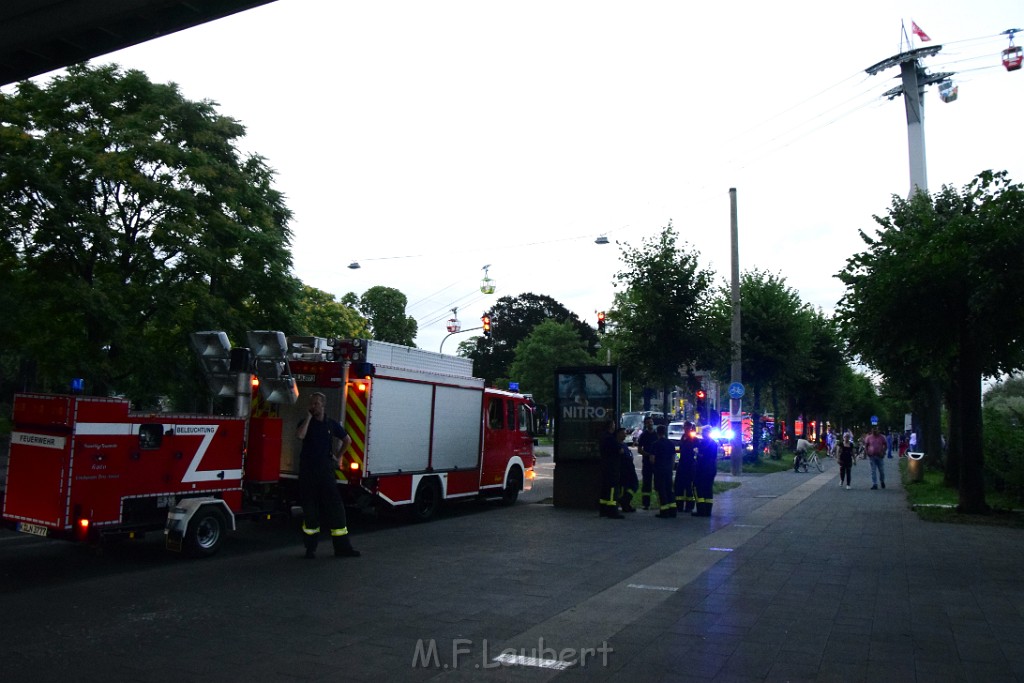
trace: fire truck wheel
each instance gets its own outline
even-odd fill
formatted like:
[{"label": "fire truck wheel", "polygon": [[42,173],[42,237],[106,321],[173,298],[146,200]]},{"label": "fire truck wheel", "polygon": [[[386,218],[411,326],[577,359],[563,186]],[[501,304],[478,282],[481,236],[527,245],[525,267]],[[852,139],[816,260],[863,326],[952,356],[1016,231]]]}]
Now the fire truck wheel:
[{"label": "fire truck wheel", "polygon": [[513,505],[517,500],[520,492],[523,488],[523,478],[522,471],[517,467],[513,467],[509,472],[505,487],[502,496],[501,501],[503,505]]},{"label": "fire truck wheel", "polygon": [[227,521],[222,511],[216,505],[204,505],[195,514],[189,522],[185,540],[185,549],[188,555],[194,557],[206,557],[215,554],[220,548],[227,533],[228,526]]},{"label": "fire truck wheel", "polygon": [[409,507],[412,520],[418,522],[424,522],[432,519],[440,508],[442,503],[442,494],[440,486],[435,477],[425,477],[420,481],[412,503]]}]

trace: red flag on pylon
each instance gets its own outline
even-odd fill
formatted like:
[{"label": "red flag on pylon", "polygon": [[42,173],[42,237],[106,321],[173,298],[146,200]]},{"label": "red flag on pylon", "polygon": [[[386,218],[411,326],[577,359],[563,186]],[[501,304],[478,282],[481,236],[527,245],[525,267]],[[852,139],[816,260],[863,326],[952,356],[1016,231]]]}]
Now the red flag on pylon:
[{"label": "red flag on pylon", "polygon": [[932,39],[915,23],[917,22],[912,21],[912,32],[923,42],[928,42]]}]

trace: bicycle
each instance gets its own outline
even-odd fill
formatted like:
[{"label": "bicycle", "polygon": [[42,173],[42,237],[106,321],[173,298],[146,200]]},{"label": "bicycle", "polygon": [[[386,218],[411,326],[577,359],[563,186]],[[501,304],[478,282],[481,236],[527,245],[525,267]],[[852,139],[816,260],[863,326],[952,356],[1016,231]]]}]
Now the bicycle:
[{"label": "bicycle", "polygon": [[819,472],[823,472],[824,468],[823,464],[818,457],[817,449],[813,449],[799,454],[800,462],[796,467],[797,471],[808,472],[810,466],[814,466]]}]

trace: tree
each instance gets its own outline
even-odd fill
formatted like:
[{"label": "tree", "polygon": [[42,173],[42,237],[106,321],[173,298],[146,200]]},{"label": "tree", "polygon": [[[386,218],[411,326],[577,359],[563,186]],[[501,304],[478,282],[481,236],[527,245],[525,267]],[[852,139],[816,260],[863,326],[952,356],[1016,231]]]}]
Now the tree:
[{"label": "tree", "polygon": [[[373,339],[386,342],[408,346],[414,346],[414,339],[417,333],[417,324],[414,318],[406,315],[407,297],[397,289],[379,285],[369,288],[358,300],[358,309],[367,320]],[[341,300],[345,302],[354,300],[354,295],[350,294]]]},{"label": "tree", "polygon": [[[741,339],[743,383],[750,388],[748,399],[753,421],[754,454],[759,453],[760,431],[759,421],[770,399],[776,420],[782,418],[777,403],[780,394],[797,379],[807,375],[809,354],[811,347],[811,317],[809,308],[796,291],[789,287],[782,276],[758,270],[745,271],[739,280],[742,309]],[[714,336],[713,348],[719,352],[712,364],[720,376],[728,377],[731,363],[730,340],[732,313],[731,291],[728,285],[722,285],[711,307],[711,329]]]},{"label": "tree", "polygon": [[364,338],[369,336],[368,323],[354,308],[339,301],[332,294],[303,284],[298,306],[294,334],[310,336],[342,338]]},{"label": "tree", "polygon": [[714,353],[708,332],[710,315],[709,308],[712,279],[712,273],[699,267],[697,253],[677,247],[677,235],[670,221],[657,238],[644,240],[640,248],[622,247],[623,270],[615,275],[616,286],[625,288],[615,294],[615,304],[608,313],[608,320],[613,327],[614,341],[620,364],[628,375],[646,383],[661,387],[666,394],[679,378],[682,370],[687,368],[689,375],[701,363],[708,364]]},{"label": "tree", "polygon": [[214,102],[186,100],[174,84],[154,84],[140,71],[77,65],[42,88],[31,81],[18,84],[16,94],[0,94],[0,240],[17,300],[5,312],[11,325],[27,332],[1,351],[20,357],[28,385],[40,389],[63,387],[72,376],[84,377],[91,393],[121,392],[148,403],[191,379],[187,332],[223,328],[236,340],[250,328],[290,329],[299,282],[291,276],[289,213],[282,195],[272,187],[273,173],[260,156],[241,156],[235,145],[246,131],[239,122],[217,113]]},{"label": "tree", "polygon": [[[847,287],[839,306],[839,320],[852,349],[888,377],[904,377],[913,372],[921,383],[941,388],[927,393],[934,415],[938,415],[937,397],[945,393],[949,404],[950,428],[950,458],[958,465],[959,510],[968,513],[988,512],[983,483],[984,465],[981,406],[981,377],[1015,371],[1024,363],[1024,308],[1008,303],[1020,299],[1020,283],[1024,281],[1024,263],[1019,256],[1024,250],[1024,188],[1009,181],[1005,173],[984,171],[960,192],[946,185],[934,197],[918,191],[908,201],[895,196],[886,217],[874,217],[880,228],[874,238],[860,232],[868,250],[852,256],[839,276]],[[938,452],[938,421],[926,436],[925,449]],[[892,324],[899,320],[899,333],[893,334]]]},{"label": "tree", "polygon": [[474,373],[491,383],[508,376],[517,345],[529,336],[538,325],[548,320],[569,323],[586,345],[587,353],[593,353],[598,343],[596,331],[550,296],[524,293],[515,297],[507,296],[499,298],[494,305],[486,314],[492,318],[492,333],[490,338],[482,336],[475,338],[475,348],[468,356],[474,360]]},{"label": "tree", "polygon": [[517,344],[509,371],[509,376],[520,383],[520,391],[532,394],[536,403],[553,407],[556,398],[555,387],[555,369],[561,366],[590,365],[595,363],[593,356],[587,351],[586,344],[571,322],[550,319],[539,323],[526,338]]}]

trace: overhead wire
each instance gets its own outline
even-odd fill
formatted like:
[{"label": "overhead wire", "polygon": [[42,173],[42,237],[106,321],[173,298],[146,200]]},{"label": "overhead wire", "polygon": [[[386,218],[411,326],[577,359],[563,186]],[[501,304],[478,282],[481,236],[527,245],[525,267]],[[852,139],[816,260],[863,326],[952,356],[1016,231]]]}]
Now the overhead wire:
[{"label": "overhead wire", "polygon": [[[734,155],[727,160],[727,165],[736,168],[743,168],[789,147],[823,129],[867,109],[884,106],[888,103],[882,98],[883,93],[891,89],[891,83],[858,70],[842,78],[812,95],[751,125],[725,142],[727,147],[734,147],[755,132],[795,111],[801,112],[851,81],[855,81],[856,93],[837,103],[830,103],[823,109],[754,146],[743,148],[741,159]],[[443,321],[454,307],[471,305],[484,298],[482,294],[470,299],[477,292],[471,292],[442,307],[420,316],[419,324],[427,326]],[[591,238],[595,235],[577,235],[567,237],[462,250],[454,255],[482,251],[521,249]],[[931,61],[930,67],[936,72],[944,71],[956,64],[965,64],[992,57],[992,53],[971,55],[969,50],[961,49],[954,52],[947,51],[944,56],[957,58]],[[1003,37],[1004,33],[943,42],[943,46],[966,46]],[[958,69],[957,73],[984,71],[999,68],[1002,64],[994,63],[990,65]],[[430,254],[405,255],[362,259],[367,261],[420,258]],[[452,287],[454,283],[417,301],[414,306],[425,302]],[[453,252],[445,250],[445,256],[452,256]],[[866,83],[872,83],[867,88],[861,87]]]}]

